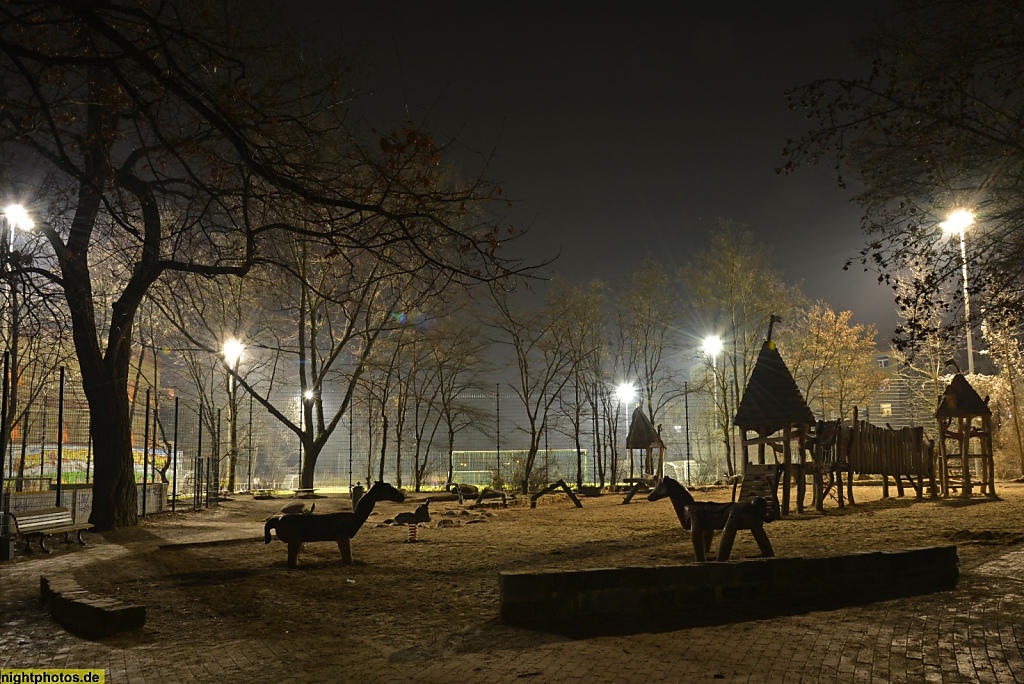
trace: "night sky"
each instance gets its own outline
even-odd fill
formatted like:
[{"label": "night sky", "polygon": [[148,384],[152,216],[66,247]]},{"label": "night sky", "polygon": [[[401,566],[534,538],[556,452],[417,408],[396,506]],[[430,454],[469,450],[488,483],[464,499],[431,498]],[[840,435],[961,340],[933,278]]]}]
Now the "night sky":
[{"label": "night sky", "polygon": [[805,129],[802,115],[788,111],[784,91],[819,77],[855,76],[867,71],[850,44],[886,11],[883,0],[842,3],[804,2],[542,3],[488,2],[304,2],[295,20],[313,25],[326,42],[342,41],[370,63],[366,81],[374,91],[359,104],[372,123],[383,128],[409,113],[445,139],[458,140],[460,161],[475,170],[492,154],[489,173],[516,203],[509,220],[531,230],[523,247],[538,257],[562,253],[551,269],[581,282],[596,277],[612,280],[636,268],[647,254],[676,266],[705,245],[720,216],[746,223],[772,251],[774,265],[813,298],[825,298],[833,307],[854,310],[856,321],[877,323],[885,340],[896,321],[890,291],[857,267],[845,273],[841,266],[864,242],[851,192],[838,189],[829,168],[805,168],[790,176],[776,175],[785,141]]}]

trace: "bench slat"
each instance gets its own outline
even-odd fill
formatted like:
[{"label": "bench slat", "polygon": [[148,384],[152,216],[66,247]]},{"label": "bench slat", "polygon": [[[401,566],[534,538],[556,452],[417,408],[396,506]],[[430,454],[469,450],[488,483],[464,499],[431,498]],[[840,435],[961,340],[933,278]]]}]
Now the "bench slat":
[{"label": "bench slat", "polygon": [[9,514],[14,521],[17,534],[53,534],[91,529],[93,525],[86,523],[75,523],[72,514],[66,507],[54,507],[53,508],[23,511],[13,511]]}]

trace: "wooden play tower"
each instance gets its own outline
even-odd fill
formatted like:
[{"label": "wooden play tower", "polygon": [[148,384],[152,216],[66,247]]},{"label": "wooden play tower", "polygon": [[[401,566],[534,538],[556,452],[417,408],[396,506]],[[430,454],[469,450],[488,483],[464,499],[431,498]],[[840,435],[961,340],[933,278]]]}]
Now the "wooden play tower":
[{"label": "wooden play tower", "polygon": [[961,373],[957,373],[946,388],[940,400],[935,414],[940,436],[936,458],[936,467],[939,477],[942,497],[949,497],[951,491],[960,488],[961,496],[967,498],[972,496],[974,473],[978,475],[981,493],[995,498],[991,410]]},{"label": "wooden play tower", "polygon": [[[763,344],[733,422],[742,432],[742,451],[744,458],[744,496],[751,491],[746,484],[753,474],[768,477],[774,500],[777,481],[771,480],[778,477],[778,467],[766,465],[767,448],[773,449],[772,464],[779,464],[778,453],[782,453],[781,476],[783,481],[781,511],[783,515],[788,514],[790,502],[790,484],[795,478],[798,489],[798,509],[802,508],[806,466],[806,451],[800,446],[806,442],[808,433],[815,420],[792,376],[771,338],[771,325],[767,338]],[[756,465],[752,458],[751,447],[755,447]],[[793,458],[794,443],[798,456],[797,462]]]},{"label": "wooden play tower", "polygon": [[664,456],[666,448],[660,434],[660,430],[656,429],[642,409],[638,405],[633,412],[625,447],[629,450],[632,471],[633,452],[638,449],[643,455],[642,477],[652,479],[656,482],[660,481],[664,473]]},{"label": "wooden play tower", "polygon": [[[664,456],[666,447],[660,435],[660,430],[654,426],[639,406],[633,412],[626,441],[626,447],[629,453],[630,465],[630,481],[631,486],[623,502],[628,504],[640,489],[656,485],[664,476]],[[633,477],[634,466],[632,453],[637,450],[641,451],[643,455],[643,462],[640,468],[641,472],[639,477]]]}]

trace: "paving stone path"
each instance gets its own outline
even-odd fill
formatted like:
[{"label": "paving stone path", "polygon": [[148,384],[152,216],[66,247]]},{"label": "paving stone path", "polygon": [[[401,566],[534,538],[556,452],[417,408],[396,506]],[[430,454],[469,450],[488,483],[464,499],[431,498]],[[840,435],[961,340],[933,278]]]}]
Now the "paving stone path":
[{"label": "paving stone path", "polygon": [[[99,560],[112,560],[129,551],[113,543],[100,543],[76,552],[0,565],[0,668],[105,668],[108,682],[436,682],[706,682],[1024,682],[1024,550],[1011,551],[973,568],[962,568],[960,584],[956,591],[781,618],[662,633],[573,640],[557,636],[528,633],[491,623],[406,650],[392,650],[351,637],[324,635],[338,646],[327,654],[311,655],[305,642],[286,633],[270,634],[256,640],[238,639],[227,624],[220,641],[183,646],[181,641],[164,642],[159,634],[92,642],[69,635],[51,620],[38,604],[38,575],[68,572]],[[251,530],[228,527],[219,536],[251,536]]]}]

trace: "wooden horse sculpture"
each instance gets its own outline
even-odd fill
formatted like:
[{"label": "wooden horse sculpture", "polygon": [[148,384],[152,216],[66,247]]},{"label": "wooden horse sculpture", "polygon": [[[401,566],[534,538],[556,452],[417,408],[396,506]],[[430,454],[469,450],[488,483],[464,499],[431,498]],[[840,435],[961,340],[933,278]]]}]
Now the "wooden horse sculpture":
[{"label": "wooden horse sculpture", "polygon": [[772,521],[774,516],[765,499],[758,497],[746,502],[729,503],[697,502],[684,486],[672,478],[665,477],[648,497],[652,502],[668,496],[684,529],[690,531],[696,559],[700,563],[707,559],[715,530],[722,530],[717,557],[717,561],[726,561],[730,556],[736,533],[740,529],[750,529],[764,557],[775,556],[772,547],[763,527],[763,523]]},{"label": "wooden horse sculpture", "polygon": [[297,567],[297,558],[304,542],[317,541],[333,541],[337,543],[341,553],[343,564],[350,565],[352,560],[350,541],[356,534],[368,517],[378,501],[385,500],[401,503],[405,497],[401,492],[388,483],[376,482],[360,500],[354,511],[325,514],[300,513],[282,515],[270,518],[265,524],[265,543],[269,544],[272,538],[270,533],[272,529],[276,530],[277,538],[288,544],[288,567]]}]

